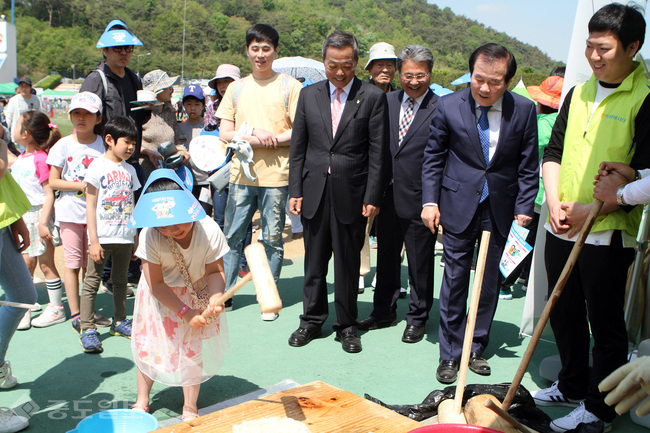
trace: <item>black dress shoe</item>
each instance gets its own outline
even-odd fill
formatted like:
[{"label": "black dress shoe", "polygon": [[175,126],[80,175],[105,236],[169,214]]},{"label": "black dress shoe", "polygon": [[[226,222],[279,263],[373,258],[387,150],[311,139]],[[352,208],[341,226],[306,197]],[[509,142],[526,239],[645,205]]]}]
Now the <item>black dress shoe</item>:
[{"label": "black dress shoe", "polygon": [[458,362],[453,360],[441,360],[436,372],[436,379],[441,383],[446,384],[450,384],[454,382],[457,378],[458,368]]},{"label": "black dress shoe", "polygon": [[424,326],[411,325],[407,325],[405,329],[402,337],[402,341],[406,343],[414,343],[418,342],[422,340],[424,335]]},{"label": "black dress shoe", "polygon": [[349,353],[356,353],[361,352],[362,348],[361,341],[357,334],[353,329],[348,331],[336,331],[336,340],[341,342],[343,350]]},{"label": "black dress shoe", "polygon": [[481,356],[481,354],[473,352],[475,353],[471,353],[469,363],[469,369],[473,372],[480,375],[487,376],[491,375],[491,369],[486,359]]},{"label": "black dress shoe", "polygon": [[319,337],[321,334],[321,328],[305,328],[301,327],[294,331],[291,335],[288,341],[289,345],[295,347],[301,347],[306,345],[315,338]]},{"label": "black dress shoe", "polygon": [[357,323],[357,328],[364,331],[369,330],[374,330],[394,326],[398,323],[395,316],[389,316],[382,318],[376,318],[370,315],[369,317]]}]

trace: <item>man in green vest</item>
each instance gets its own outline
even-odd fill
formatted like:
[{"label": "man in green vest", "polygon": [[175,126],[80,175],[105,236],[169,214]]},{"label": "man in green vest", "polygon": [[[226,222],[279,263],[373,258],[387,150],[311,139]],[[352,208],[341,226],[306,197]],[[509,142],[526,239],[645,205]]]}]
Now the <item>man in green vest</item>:
[{"label": "man in green vest", "polygon": [[[587,82],[574,87],[565,98],[544,154],[542,170],[549,215],[545,227],[547,231],[545,257],[550,294],[557,281],[577,237],[594,203],[592,182],[602,161],[622,162],[636,169],[650,167],[649,125],[650,121],[650,89],[642,66],[632,60],[643,44],[646,25],[642,14],[633,7],[612,3],[598,10],[590,20],[585,54],[594,74]],[[574,269],[550,317],[562,364],[557,380],[551,387],[532,393],[536,403],[543,406],[557,405],[578,406],[574,411],[551,422],[553,431],[563,432],[573,429],[580,423],[603,422],[605,432],[610,431],[616,412],[604,403],[604,395],[597,388],[599,382],[627,361],[627,337],[624,319],[624,293],[628,267],[632,261],[634,241],[640,221],[641,208],[605,204],[588,237]],[[589,370],[590,329],[594,339],[593,368]]]}]

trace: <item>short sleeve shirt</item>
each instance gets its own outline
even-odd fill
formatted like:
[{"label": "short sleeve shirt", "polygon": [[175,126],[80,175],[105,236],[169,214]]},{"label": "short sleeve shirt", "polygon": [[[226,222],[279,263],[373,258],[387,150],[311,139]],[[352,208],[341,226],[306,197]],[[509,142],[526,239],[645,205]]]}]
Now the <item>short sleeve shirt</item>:
[{"label": "short sleeve shirt", "polygon": [[21,154],[11,167],[11,172],[14,178],[21,188],[29,200],[32,206],[38,206],[43,204],[45,199],[45,194],[42,183],[49,179],[49,167],[46,161],[47,155],[44,151],[40,150],[28,155]]},{"label": "short sleeve shirt", "polygon": [[96,215],[97,227],[97,234],[100,244],[133,243],[137,230],[126,227],[135,206],[134,192],[141,187],[134,168],[124,161],[117,163],[100,156],[94,160],[88,168],[85,179],[86,183],[94,186],[98,190]]},{"label": "short sleeve shirt", "polygon": [[[47,160],[48,165],[62,168],[61,179],[72,182],[84,182],[87,170],[94,159],[105,154],[105,149],[102,138],[98,136],[94,142],[88,145],[78,143],[72,134],[59,140],[50,150]],[[85,195],[75,191],[60,191],[60,196],[55,203],[56,217],[57,221],[81,224],[86,224],[86,208]]]},{"label": "short sleeve shirt", "polygon": [[[269,80],[255,80],[251,74],[241,81],[235,81],[229,85],[216,113],[217,118],[235,121],[235,130],[239,130],[244,121],[248,122],[249,127],[264,129],[272,133],[276,136],[292,128],[292,123],[294,118],[300,91],[302,87],[301,83],[291,77],[287,76],[283,79],[282,74],[278,74]],[[233,158],[230,181],[236,184],[269,187],[279,187],[288,185],[289,161],[290,146],[284,146],[273,149],[261,148],[255,148],[253,159],[258,180],[252,181],[245,176],[238,158]],[[237,96],[234,92],[236,88],[240,90]]]},{"label": "short sleeve shirt", "polygon": [[[196,281],[205,275],[205,265],[215,262],[226,254],[229,250],[227,242],[217,223],[211,217],[206,217],[194,223],[191,242],[188,249],[178,248],[182,255],[192,282]],[[156,228],[144,228],[139,234],[139,244],[135,255],[140,258],[149,262],[160,265],[162,269],[164,283],[171,287],[184,287],[185,285],[177,264],[165,237]]]}]

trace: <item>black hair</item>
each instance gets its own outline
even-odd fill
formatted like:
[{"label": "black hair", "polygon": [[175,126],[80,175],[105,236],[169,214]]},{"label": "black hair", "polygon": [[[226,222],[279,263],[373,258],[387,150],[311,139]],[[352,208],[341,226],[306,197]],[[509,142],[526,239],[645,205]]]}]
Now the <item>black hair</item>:
[{"label": "black hair", "polygon": [[340,31],[337,30],[331,33],[324,41],[322,47],[322,56],[324,60],[326,53],[328,47],[332,47],[338,49],[342,49],[348,47],[352,47],[354,52],[354,57],[356,61],[359,57],[359,48],[358,43],[356,39],[352,34]]},{"label": "black hair", "polygon": [[106,136],[110,135],[115,143],[120,138],[124,138],[136,141],[138,137],[138,130],[134,121],[130,117],[120,116],[112,119],[105,124],[103,131],[104,146],[108,150],[108,145],[106,142]]},{"label": "black hair", "polygon": [[61,134],[56,125],[52,124],[49,117],[43,113],[35,110],[31,110],[24,113],[22,116],[21,128],[30,134],[36,146],[40,150],[48,151],[61,137]]},{"label": "black hair", "polygon": [[566,67],[564,66],[560,66],[554,68],[549,75],[550,76],[558,76],[563,78],[565,77]]},{"label": "black hair", "polygon": [[591,18],[588,24],[589,33],[596,32],[611,32],[622,44],[624,49],[627,49],[630,44],[636,41],[640,42],[637,52],[643,47],[646,29],[646,23],[644,18],[637,6],[630,6],[617,3],[611,3],[598,10]]},{"label": "black hair", "polygon": [[206,103],[205,99],[202,100],[193,95],[189,95],[184,97],[183,96],[181,103],[182,105],[186,100],[190,99],[194,99],[202,103],[205,108]]},{"label": "black hair", "polygon": [[507,48],[495,43],[488,43],[476,49],[471,55],[469,61],[469,65],[470,73],[473,73],[475,62],[480,55],[483,55],[488,62],[493,62],[497,60],[506,59],[508,63],[506,73],[504,79],[507,84],[514,76],[517,69],[517,65],[515,57]]},{"label": "black hair", "polygon": [[179,190],[183,190],[183,188],[176,182],[170,179],[166,178],[161,178],[152,182],[149,186],[144,192],[144,194],[154,192],[166,191]]},{"label": "black hair", "polygon": [[264,24],[256,24],[247,30],[245,39],[247,48],[254,42],[268,42],[272,44],[275,50],[277,49],[279,44],[279,35],[277,31],[272,27],[268,25]]}]

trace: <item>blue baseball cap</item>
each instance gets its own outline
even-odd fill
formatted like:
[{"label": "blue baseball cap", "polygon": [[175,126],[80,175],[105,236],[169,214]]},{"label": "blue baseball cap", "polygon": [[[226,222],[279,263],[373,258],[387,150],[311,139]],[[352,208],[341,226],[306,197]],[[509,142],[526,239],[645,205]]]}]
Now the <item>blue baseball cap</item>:
[{"label": "blue baseball cap", "polygon": [[[127,224],[128,228],[161,227],[199,221],[207,216],[198,200],[193,196],[184,183],[173,170],[161,168],[153,171],[143,189],[144,193],[140,197]],[[171,180],[178,184],[183,189],[163,191],[145,192],[154,181],[163,178]]]},{"label": "blue baseball cap", "polygon": [[185,87],[183,91],[182,101],[184,102],[187,97],[193,97],[201,101],[205,101],[205,97],[202,89],[200,85],[196,84],[190,84]]},{"label": "blue baseball cap", "polygon": [[104,32],[97,43],[96,48],[102,48],[118,46],[128,46],[143,45],[141,41],[135,36],[124,22],[120,20],[112,20],[107,26]]}]

